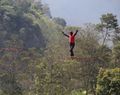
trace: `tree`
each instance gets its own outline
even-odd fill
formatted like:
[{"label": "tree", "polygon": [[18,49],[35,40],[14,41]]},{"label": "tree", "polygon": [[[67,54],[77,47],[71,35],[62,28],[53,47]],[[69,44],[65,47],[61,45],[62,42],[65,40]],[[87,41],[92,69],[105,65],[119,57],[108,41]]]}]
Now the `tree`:
[{"label": "tree", "polygon": [[120,93],[120,87],[119,89],[120,83],[120,68],[117,68],[113,69],[101,69],[97,78],[97,83],[96,94],[99,95],[119,95]]},{"label": "tree", "polygon": [[63,27],[64,27],[68,24],[66,22],[63,18],[55,17],[53,19],[54,22],[62,26]]},{"label": "tree", "polygon": [[118,24],[116,16],[111,13],[106,13],[108,14],[103,14],[101,18],[100,17],[101,23],[97,25],[97,29],[99,30],[102,35],[101,34],[102,38],[102,45],[106,44],[106,41],[108,41],[112,40],[113,42],[113,37],[112,36],[115,35],[114,37],[116,37],[117,30],[118,28]]},{"label": "tree", "polygon": [[66,26],[64,30],[64,31],[68,32],[73,31],[73,32],[77,30],[80,31],[81,31],[81,27],[75,26]]},{"label": "tree", "polygon": [[37,10],[41,10],[42,11],[43,4],[42,4],[41,0],[34,0],[33,4],[34,2],[35,5],[34,6]]},{"label": "tree", "polygon": [[1,92],[0,94],[5,95],[22,95],[23,91],[22,87],[21,87],[20,83],[18,83],[14,75],[10,73],[8,74],[4,74],[1,76],[0,77],[0,90],[2,90],[2,94]]},{"label": "tree", "polygon": [[119,44],[116,44],[112,50],[112,67],[120,67],[120,63],[119,65],[120,61],[120,42],[117,43]]},{"label": "tree", "polygon": [[42,10],[44,15],[50,18],[52,18],[52,16],[50,10],[50,9],[46,3],[44,6],[43,4]]},{"label": "tree", "polygon": [[37,66],[36,70],[37,69],[35,80],[36,88],[36,94],[49,95],[69,95],[73,89],[71,81],[72,79],[70,72],[71,72],[71,68],[73,70],[71,67],[71,64],[66,65],[68,64],[61,65],[63,64],[54,63],[50,64],[42,63],[38,65]]},{"label": "tree", "polygon": [[[41,60],[47,57],[43,51],[47,50],[53,51],[48,54],[48,57],[50,54],[51,57],[50,62],[51,60],[55,62],[56,62],[56,58],[58,61],[58,57],[62,57],[58,51],[63,51],[63,48],[57,48],[61,46],[62,40],[60,43],[59,39],[62,34],[59,33],[60,29],[58,29],[58,25],[55,23],[49,18],[44,15],[46,14],[40,14],[44,11],[35,7],[38,7],[37,6],[29,0],[23,1],[25,0],[0,0],[0,51],[0,72],[1,76],[0,77],[5,74],[8,77],[5,77],[1,83],[5,83],[5,87],[1,85],[0,92],[7,92],[9,95],[9,92],[16,95],[19,95],[18,92],[22,93],[24,91],[22,90],[20,89],[24,89],[24,90],[25,95],[29,94],[33,95],[35,92],[35,85],[34,81],[36,78],[35,76],[36,72],[35,68],[37,63],[40,62],[37,60]],[[49,92],[53,86],[54,93],[60,92],[61,94],[61,89],[63,90],[62,84],[58,84],[60,80],[53,84],[47,85],[48,87]],[[57,66],[53,66],[54,68],[52,72],[54,76],[53,80],[57,75],[59,71],[62,72],[61,67]],[[49,77],[50,72],[47,72],[48,68],[46,71],[47,73],[46,77],[50,78]],[[62,80],[62,76],[60,75],[62,81],[65,85],[64,80],[66,79],[65,76],[63,80]],[[8,85],[10,85],[10,87],[6,87],[8,81],[9,81]],[[40,64],[44,63],[43,62],[42,60],[39,64]],[[45,86],[48,83],[44,82]],[[65,52],[61,52],[62,55]],[[46,63],[50,63],[48,60]],[[41,76],[42,73],[39,72]],[[50,89],[49,87],[50,85],[51,87]],[[39,78],[39,73],[38,76]]]},{"label": "tree", "polygon": [[17,14],[19,14],[20,15],[29,11],[31,7],[32,3],[32,0],[12,0],[15,2],[13,3],[15,8],[17,11],[16,10]]}]

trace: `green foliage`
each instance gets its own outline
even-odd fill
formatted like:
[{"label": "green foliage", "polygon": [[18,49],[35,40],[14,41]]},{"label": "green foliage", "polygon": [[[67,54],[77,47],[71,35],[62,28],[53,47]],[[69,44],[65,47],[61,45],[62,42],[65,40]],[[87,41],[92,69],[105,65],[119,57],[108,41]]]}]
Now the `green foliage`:
[{"label": "green foliage", "polygon": [[108,13],[103,15],[102,14],[101,21],[104,27],[111,29],[116,29],[118,26],[118,24],[116,16],[115,17],[112,13]]},{"label": "green foliage", "polygon": [[107,46],[106,45],[102,46],[98,46],[100,47],[97,49],[97,54],[96,54],[98,58],[99,63],[100,61],[100,66],[102,66],[104,68],[110,67],[112,54],[112,50]]},{"label": "green foliage", "polygon": [[120,64],[120,42],[118,42],[114,47],[112,51],[112,55],[113,53],[112,58],[112,62],[114,67],[120,67],[119,62]]},{"label": "green foliage", "polygon": [[[8,50],[0,50],[0,95],[71,95],[82,95],[92,93],[95,95],[96,79],[97,74],[100,67],[109,67],[110,57],[111,53],[111,49],[104,45],[100,46],[99,39],[99,35],[94,24],[89,24],[83,27],[70,26],[66,26],[66,21],[60,17],[52,19],[49,7],[46,5],[42,4],[41,0],[36,2],[33,0],[0,0],[0,49],[5,48]],[[69,54],[69,50],[66,38],[64,38],[60,31],[70,32],[71,31],[75,31],[79,30],[78,34],[76,37],[76,42],[77,42],[75,50],[75,55],[80,58],[73,60],[67,57]],[[113,30],[117,28],[117,22],[116,17],[111,14],[107,14],[102,16],[101,22],[98,28],[102,31],[105,29],[109,28],[109,30]],[[119,62],[119,44],[114,47],[113,52],[113,59],[118,60],[114,62]],[[15,51],[9,51],[9,48],[15,48]],[[90,57],[91,59],[86,61],[87,57]],[[82,61],[81,61],[80,57],[83,57]],[[92,57],[97,59],[94,60],[93,61]],[[99,63],[103,63],[102,65]],[[102,49],[102,54],[101,52]],[[83,92],[80,91],[85,91]]]},{"label": "green foliage", "polygon": [[[35,68],[36,64],[38,61],[38,59],[41,59],[41,54],[43,57],[43,53],[46,47],[47,48],[52,42],[52,47],[56,44],[60,46],[59,42],[59,38],[60,38],[57,31],[61,30],[57,28],[60,27],[57,25],[46,16],[45,17],[45,12],[42,11],[45,11],[35,7],[38,7],[35,2],[31,2],[30,0],[0,0],[0,48],[13,48],[18,50],[16,51],[8,51],[0,50],[0,58],[1,56],[0,63],[0,73],[2,74],[6,73],[7,75],[10,73],[16,77],[12,79],[11,76],[7,77],[1,82],[0,80],[0,85],[2,85],[2,83],[6,84],[0,87],[0,92],[3,95],[6,93],[8,95],[20,95],[25,93],[25,95],[29,94],[29,93],[33,95],[35,86],[34,81]],[[11,86],[7,88],[7,84]],[[9,83],[5,81],[9,81],[11,83]],[[22,91],[22,88],[24,88],[24,91]],[[12,81],[14,81],[14,85]],[[57,86],[56,84],[55,87]]]},{"label": "green foliage", "polygon": [[[37,19],[33,19],[34,15],[35,14],[30,14],[32,9],[31,5],[32,5],[30,1],[26,0],[28,1],[21,1],[17,0],[13,2],[13,0],[10,1],[8,0],[9,3],[1,4],[3,3],[0,4],[4,5],[0,7],[0,8],[2,11],[0,13],[1,18],[0,16],[1,23],[0,21],[0,27],[1,33],[4,32],[6,33],[2,39],[0,37],[0,40],[2,40],[3,46],[1,47],[5,47],[5,42],[9,40],[11,40],[16,37],[12,36],[14,35],[18,36],[17,39],[21,41],[23,45],[22,46],[26,48],[35,47],[44,47],[45,45],[45,38],[44,38],[42,33],[41,32],[41,28],[38,24],[34,24],[35,21],[32,21]],[[4,1],[2,0],[1,0],[1,2]],[[7,3],[7,0],[6,1]]]},{"label": "green foliage", "polygon": [[[115,38],[116,39],[118,36],[118,31],[117,33],[118,27],[118,21],[116,16],[111,13],[106,13],[108,14],[103,14],[100,19],[101,21],[102,22],[96,25],[96,29],[101,33],[101,39],[102,37],[101,41],[102,39],[102,45],[103,45],[112,40],[113,42]],[[114,33],[114,38],[112,37],[113,35]]]},{"label": "green foliage", "polygon": [[86,91],[72,91],[72,94],[70,95],[85,95],[86,93]]},{"label": "green foliage", "polygon": [[37,68],[37,72],[35,80],[36,88],[36,94],[45,95],[69,95],[71,92],[73,87],[72,86],[71,77],[72,79],[71,75],[72,76],[70,72],[72,71],[70,71],[71,69],[69,68],[73,68],[71,66],[71,64],[65,64],[67,65],[66,67],[64,63],[62,66],[62,64],[58,64],[52,63],[54,64],[48,64],[42,63],[38,65]]},{"label": "green foliage", "polygon": [[72,26],[66,26],[64,30],[66,31],[64,32],[67,32],[79,30],[80,32],[81,28],[82,27]]},{"label": "green foliage", "polygon": [[65,27],[67,23],[66,22],[63,18],[61,18],[55,17],[54,19],[53,17],[53,21],[62,26]]},{"label": "green foliage", "polygon": [[4,74],[6,75],[1,75],[0,78],[0,88],[2,92],[1,94],[0,92],[0,94],[5,95],[22,95],[23,90],[22,90],[21,86],[17,81],[15,78],[16,77],[12,74],[7,75],[9,74]]},{"label": "green foliage", "polygon": [[96,89],[97,95],[119,95],[120,93],[120,68],[115,68],[117,69],[106,69],[108,70],[101,69],[97,78],[97,88]]}]

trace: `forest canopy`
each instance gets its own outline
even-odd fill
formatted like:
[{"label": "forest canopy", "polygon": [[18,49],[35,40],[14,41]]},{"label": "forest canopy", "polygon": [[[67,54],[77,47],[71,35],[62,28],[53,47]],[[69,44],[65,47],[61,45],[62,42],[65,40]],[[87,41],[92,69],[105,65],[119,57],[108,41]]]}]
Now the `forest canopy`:
[{"label": "forest canopy", "polygon": [[[101,14],[100,23],[96,24],[89,23],[82,26],[68,26],[66,21],[62,18],[58,17],[52,17],[49,6],[47,4],[43,4],[41,0],[0,0],[0,95],[89,95],[87,94],[96,95],[109,95],[103,92],[107,93],[106,86],[110,91],[111,95],[115,91],[119,94],[120,88],[113,86],[120,85],[120,27],[116,15],[111,13]],[[75,56],[74,60],[69,57],[69,46],[68,39],[61,33],[63,32],[67,34],[71,31],[75,32],[77,30],[79,31],[76,37]],[[109,83],[111,83],[111,88],[108,87]]]}]

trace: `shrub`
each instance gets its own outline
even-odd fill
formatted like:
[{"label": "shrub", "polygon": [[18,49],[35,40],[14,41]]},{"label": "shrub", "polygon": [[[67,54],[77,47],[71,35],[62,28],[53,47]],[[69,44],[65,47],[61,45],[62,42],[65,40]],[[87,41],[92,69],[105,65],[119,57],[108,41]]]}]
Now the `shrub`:
[{"label": "shrub", "polygon": [[116,68],[114,69],[108,69],[104,70],[106,69],[101,69],[97,78],[97,86],[96,91],[97,95],[120,95],[120,68]]}]

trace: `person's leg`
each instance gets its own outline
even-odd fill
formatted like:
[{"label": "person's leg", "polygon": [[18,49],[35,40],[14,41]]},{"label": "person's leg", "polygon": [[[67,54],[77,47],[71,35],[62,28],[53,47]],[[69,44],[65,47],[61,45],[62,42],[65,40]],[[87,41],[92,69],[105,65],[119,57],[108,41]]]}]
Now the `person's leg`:
[{"label": "person's leg", "polygon": [[70,42],[70,51],[69,49],[70,53],[70,57],[71,55],[71,49],[72,47]]},{"label": "person's leg", "polygon": [[71,56],[74,56],[73,49],[71,52]]},{"label": "person's leg", "polygon": [[72,43],[70,43],[70,56],[72,56]]},{"label": "person's leg", "polygon": [[74,52],[73,51],[75,44],[73,42],[71,50],[72,52],[72,56],[74,56]]},{"label": "person's leg", "polygon": [[74,56],[74,52],[73,51],[75,44],[74,43],[70,43],[70,55],[73,56]]}]

